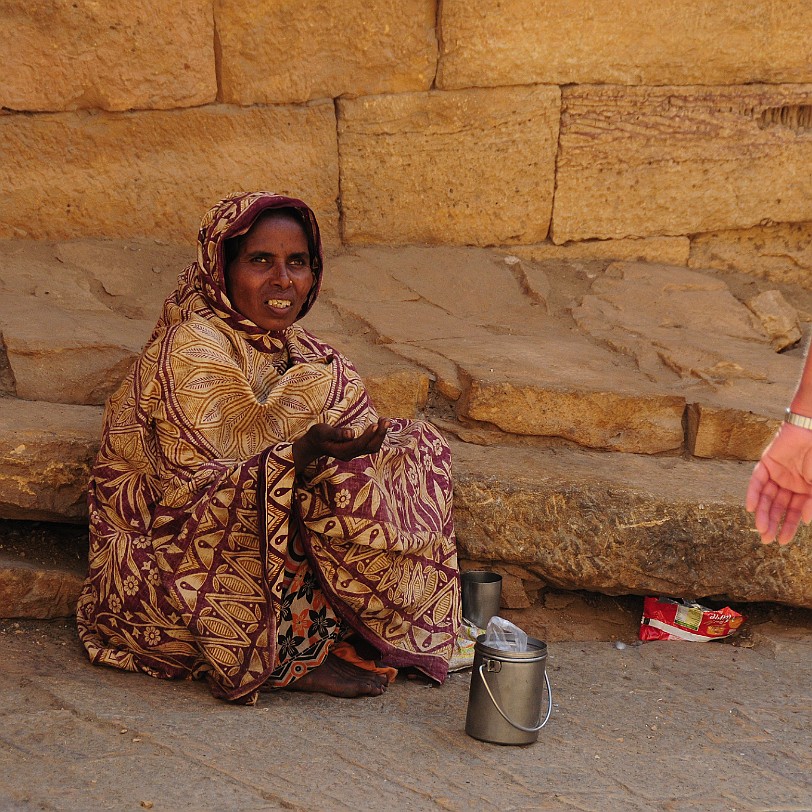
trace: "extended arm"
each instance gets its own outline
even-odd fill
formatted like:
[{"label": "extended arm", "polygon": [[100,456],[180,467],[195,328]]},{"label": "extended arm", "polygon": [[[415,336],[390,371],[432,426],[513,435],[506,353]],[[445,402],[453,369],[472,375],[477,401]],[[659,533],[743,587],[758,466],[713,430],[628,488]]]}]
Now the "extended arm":
[{"label": "extended arm", "polygon": [[[800,522],[809,523],[812,519],[812,429],[784,423],[763,453],[752,474],[746,497],[746,509],[755,514],[756,527],[765,544],[777,539],[779,544],[786,544],[793,538]],[[808,349],[799,385],[789,407],[793,414],[812,418],[812,354]]]}]

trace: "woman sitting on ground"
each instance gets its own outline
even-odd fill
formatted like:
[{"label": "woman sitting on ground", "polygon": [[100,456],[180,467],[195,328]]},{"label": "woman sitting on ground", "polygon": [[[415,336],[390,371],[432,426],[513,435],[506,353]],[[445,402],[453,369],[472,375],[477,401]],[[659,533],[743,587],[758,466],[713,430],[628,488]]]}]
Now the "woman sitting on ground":
[{"label": "woman sitting on ground", "polygon": [[400,667],[413,667],[439,683],[445,679],[460,619],[457,560],[451,514],[450,453],[441,435],[426,422],[378,418],[355,368],[340,354],[295,323],[313,306],[321,283],[323,260],[318,226],[313,212],[300,200],[259,192],[225,198],[204,217],[198,239],[198,258],[181,276],[143,353],[106,407],[102,442],[89,485],[90,531],[89,574],[77,607],[79,634],[92,662],[167,678],[206,677],[214,696],[243,703],[255,701],[259,689],[288,688],[343,696],[380,695]]}]

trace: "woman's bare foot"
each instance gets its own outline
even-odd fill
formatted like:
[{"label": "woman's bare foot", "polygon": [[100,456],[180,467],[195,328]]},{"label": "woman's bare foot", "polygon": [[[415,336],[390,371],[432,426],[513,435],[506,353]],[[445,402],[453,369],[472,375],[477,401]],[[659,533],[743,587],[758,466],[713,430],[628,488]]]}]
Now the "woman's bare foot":
[{"label": "woman's bare foot", "polygon": [[388,684],[386,676],[357,667],[330,653],[321,665],[309,671],[302,677],[287,686],[287,690],[325,693],[332,696],[347,698],[363,696],[378,696],[384,693]]}]

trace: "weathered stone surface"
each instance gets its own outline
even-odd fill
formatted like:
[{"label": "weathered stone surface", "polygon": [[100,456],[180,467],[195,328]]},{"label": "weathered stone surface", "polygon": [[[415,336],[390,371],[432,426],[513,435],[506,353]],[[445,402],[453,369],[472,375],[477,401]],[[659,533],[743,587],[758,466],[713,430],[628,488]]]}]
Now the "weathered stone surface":
[{"label": "weathered stone surface", "polygon": [[756,226],[750,229],[712,232],[691,236],[689,267],[741,271],[772,282],[799,285],[805,288],[812,288],[812,222]]},{"label": "weathered stone surface", "polygon": [[721,459],[758,460],[780,425],[780,420],[740,409],[732,409],[713,405],[696,403],[690,405],[688,411],[688,450],[696,457]]},{"label": "weathered stone surface", "polygon": [[502,580],[501,606],[505,608],[514,609],[521,609],[530,607],[532,603],[525,590],[521,579],[509,572],[501,572]]},{"label": "weathered stone surface", "polygon": [[812,159],[812,127],[808,110],[812,109],[812,85],[757,85],[722,87],[651,87],[575,86],[563,90],[561,129],[551,236],[555,243],[592,238],[621,238],[660,235],[681,235],[724,229],[749,228],[765,221],[795,222],[812,220],[812,178],[806,169]]},{"label": "weathered stone surface", "polygon": [[[592,283],[591,291],[572,312],[579,327],[616,350],[631,355],[642,372],[652,380],[662,376],[664,369],[671,370],[681,378],[718,385],[735,378],[762,380],[766,378],[764,365],[775,356],[769,349],[769,340],[748,308],[733,297],[724,281],[708,275],[685,269],[640,263],[614,263]],[[714,340],[710,346],[707,339],[712,330]]]},{"label": "weathered stone surface", "polygon": [[87,515],[86,489],[90,468],[97,449],[101,432],[102,409],[98,407],[55,404],[0,398],[0,518],[57,521],[80,521]]},{"label": "weathered stone surface", "polygon": [[84,579],[81,573],[66,571],[56,567],[31,564],[0,555],[0,618],[22,618],[45,619],[75,615],[77,599]]},{"label": "weathered stone surface", "polygon": [[[683,443],[682,416],[685,400],[678,394],[664,393],[616,356],[574,332],[559,329],[548,316],[537,292],[525,293],[529,286],[542,287],[537,279],[518,279],[509,265],[491,252],[468,248],[461,263],[459,249],[432,249],[412,247],[398,250],[365,249],[337,258],[333,268],[336,306],[372,327],[378,340],[394,352],[427,367],[444,390],[459,394],[455,408],[462,419],[490,422],[509,433],[566,438],[586,446],[649,453],[680,449]],[[396,254],[399,259],[394,265],[390,258]],[[610,369],[612,385],[606,385]]]},{"label": "weathered stone surface", "polygon": [[374,405],[381,417],[399,417],[412,419],[416,418],[426,405],[430,381],[426,375],[416,370],[404,368],[382,375],[364,376],[364,382]]},{"label": "weathered stone surface", "polygon": [[87,527],[80,525],[63,525],[44,522],[20,522],[0,520],[0,618],[31,618],[44,619],[74,615],[77,600],[87,568]]},{"label": "weathered stone surface", "polygon": [[435,2],[431,0],[376,0],[371,5],[360,0],[338,3],[322,0],[295,7],[285,3],[246,3],[239,0],[216,0],[215,11],[219,47],[222,100],[239,104],[303,102],[311,99],[428,90],[434,79],[437,55],[435,28]]},{"label": "weathered stone surface", "polygon": [[812,607],[812,534],[808,528],[789,546],[763,545],[741,503],[752,468],[750,463],[688,460],[553,449],[487,448],[454,443],[455,477],[455,521],[461,555],[480,560],[494,560],[522,564],[554,586],[619,594],[658,594],[686,597],[775,602]]},{"label": "weathered stone surface", "polygon": [[306,200],[316,211],[327,243],[337,240],[338,169],[334,107],[331,102],[304,107],[237,108],[220,105],[179,111],[111,114],[74,113],[0,116],[0,187],[3,191],[0,209],[0,238],[61,239],[90,236],[163,238],[193,246],[202,216],[222,196],[241,189],[264,189],[292,193]]},{"label": "weathered stone surface", "polygon": [[109,311],[71,311],[43,303],[34,297],[9,294],[0,303],[0,332],[8,366],[14,381],[13,394],[22,399],[75,404],[102,405],[118,385],[146,342],[154,325],[154,321],[130,320]]},{"label": "weathered stone surface", "polygon": [[[798,359],[776,354],[756,319],[744,304],[734,298],[724,280],[690,270],[656,265],[616,262],[594,280],[590,293],[572,313],[580,328],[616,351],[633,357],[643,377],[660,382],[663,391],[680,391],[691,406],[689,413],[688,448],[697,456],[757,460],[775,428],[769,414],[778,414],[791,395],[799,373]],[[669,384],[669,376],[677,378]]]},{"label": "weathered stone surface", "polygon": [[681,450],[683,446],[682,417],[686,402],[679,396],[644,395],[633,392],[621,393],[614,391],[586,390],[577,386],[574,381],[568,389],[532,384],[517,385],[507,381],[473,381],[466,394],[461,414],[474,420],[491,423],[510,433],[564,438],[585,447],[645,454]]},{"label": "weathered stone surface", "polygon": [[[150,321],[154,325],[158,318],[167,295],[175,289],[180,272],[196,258],[196,245],[194,240],[185,245],[160,243],[154,239],[110,240],[87,239],[56,243],[53,247],[55,256],[60,264],[55,274],[52,261],[50,278],[46,279],[52,302],[57,290],[62,303],[74,286],[64,283],[63,276],[69,268],[81,274],[99,305],[127,318]],[[0,257],[0,267],[6,266],[6,260]]]},{"label": "weathered stone surface", "polygon": [[215,70],[213,20],[211,0],[181,0],[169,4],[148,0],[132,4],[52,0],[36,4],[21,0],[4,0],[0,14],[0,64],[4,81],[0,87],[0,107],[14,110],[49,111],[97,108],[108,110],[179,108],[214,101],[217,90]]},{"label": "weathered stone surface", "polygon": [[83,241],[68,243],[6,241],[0,244],[0,365],[7,373],[0,383],[3,392],[23,399],[76,404],[102,404],[116,387],[150,335],[166,295],[174,288],[178,273],[190,258],[191,250],[144,241]]},{"label": "weathered stone surface", "polygon": [[349,244],[426,242],[483,245],[539,242],[547,237],[552,201],[558,131],[560,96],[558,88],[538,86],[403,94],[339,101],[339,133],[344,240]]},{"label": "weathered stone surface", "polygon": [[651,237],[640,239],[602,240],[589,240],[558,245],[548,242],[533,245],[511,247],[510,252],[518,257],[535,261],[564,260],[621,260],[653,262],[674,265],[688,265],[691,243],[688,237]]},{"label": "weathered stone surface", "polygon": [[195,257],[194,245],[176,246],[158,243],[155,239],[125,240],[88,239],[61,243],[24,240],[0,240],[0,289],[3,293],[33,297],[37,303],[69,310],[105,313],[112,311],[128,318],[156,320],[166,295],[174,288],[179,271]]},{"label": "weathered stone surface", "polygon": [[769,290],[761,293],[746,301],[746,305],[759,319],[765,333],[769,336],[772,348],[778,352],[794,345],[800,340],[801,334],[798,313],[786,300],[779,290]]},{"label": "weathered stone surface", "polygon": [[[732,296],[724,280],[681,268],[620,263],[581,274],[587,293],[570,305],[581,329],[604,349],[567,330],[553,315],[563,270],[550,264],[494,262],[492,255],[469,248],[460,268],[459,249],[412,249],[359,249],[351,256],[338,257],[334,266],[335,304],[371,327],[379,342],[430,371],[440,392],[454,400],[459,418],[491,423],[508,433],[564,438],[586,446],[653,454],[683,447],[682,415],[686,402],[703,404],[714,418],[697,436],[718,438],[697,448],[718,448],[720,456],[754,460],[763,432],[751,436],[739,426],[753,421],[752,413],[768,418],[781,412],[797,381],[799,359],[774,354],[750,311]],[[500,443],[498,435],[463,429],[470,442]],[[493,299],[492,291],[498,291],[499,308],[482,306]],[[633,368],[620,362],[627,355]]]},{"label": "weathered stone surface", "polygon": [[710,6],[703,0],[671,0],[667,2],[620,1],[611,3],[595,3],[588,0],[510,0],[489,4],[474,4],[460,0],[443,0],[441,9],[442,43],[438,87],[445,88],[541,83],[559,84],[608,83],[635,85],[769,83],[812,81],[812,25],[806,0],[792,0],[781,4],[780,14],[769,0],[715,3]]}]

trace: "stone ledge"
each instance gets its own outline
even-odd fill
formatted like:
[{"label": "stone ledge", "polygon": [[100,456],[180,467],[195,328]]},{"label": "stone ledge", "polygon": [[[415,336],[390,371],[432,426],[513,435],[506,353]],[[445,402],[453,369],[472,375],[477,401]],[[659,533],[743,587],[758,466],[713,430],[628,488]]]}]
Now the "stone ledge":
[{"label": "stone ledge", "polygon": [[101,437],[102,407],[68,405],[0,398],[0,518],[54,521],[82,521],[86,516],[86,489],[90,468]]},{"label": "stone ledge", "polygon": [[[762,545],[741,503],[752,465],[746,463],[589,452],[566,448],[479,447],[453,441],[455,518],[460,555],[465,558],[500,562],[500,566],[517,565],[541,582],[563,589],[585,590],[609,594],[659,594],[690,598],[779,603],[812,609],[812,532],[806,527],[789,546]],[[81,580],[78,567],[61,568],[20,559],[0,561],[0,588],[21,606],[62,606],[68,592],[73,600]],[[60,572],[74,572],[73,580]]]},{"label": "stone ledge", "polygon": [[87,569],[87,531],[85,526],[72,526],[33,522],[0,521],[0,617],[44,619],[74,615],[77,600]]},{"label": "stone ledge", "polygon": [[685,597],[774,602],[812,608],[812,531],[806,527],[789,546],[762,545],[742,502],[753,464],[737,462],[705,461],[556,449],[478,447],[453,442],[455,478],[455,518],[460,554],[472,559],[520,564],[545,582],[564,589],[582,589],[610,594],[660,594]]},{"label": "stone ledge", "polygon": [[39,567],[0,555],[0,617],[11,618],[47,619],[74,615],[78,598],[84,579],[84,571],[78,567],[70,571],[56,566]]}]

